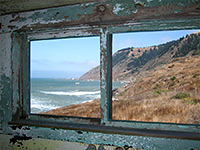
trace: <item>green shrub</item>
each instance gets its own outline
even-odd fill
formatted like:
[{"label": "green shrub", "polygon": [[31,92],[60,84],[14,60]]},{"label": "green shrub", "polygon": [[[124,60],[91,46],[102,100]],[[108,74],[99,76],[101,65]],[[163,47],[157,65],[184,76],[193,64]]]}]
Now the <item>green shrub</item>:
[{"label": "green shrub", "polygon": [[177,78],[174,76],[170,79],[173,81]]},{"label": "green shrub", "polygon": [[168,68],[172,68],[176,65],[172,64],[171,66],[168,66]]},{"label": "green shrub", "polygon": [[159,89],[161,90],[156,90],[155,89],[154,94],[159,94],[160,96],[161,93],[165,93],[169,92],[169,90],[165,90]]},{"label": "green shrub", "polygon": [[174,59],[173,62],[179,61],[178,57],[177,59]]},{"label": "green shrub", "polygon": [[195,104],[200,103],[200,99],[199,98],[187,97],[188,98],[184,98],[184,101],[189,104]]},{"label": "green shrub", "polygon": [[190,94],[186,93],[179,93],[172,97],[172,98],[176,99],[180,99],[189,98],[191,97]]},{"label": "green shrub", "polygon": [[200,74],[196,74],[192,76],[194,77],[192,78],[197,78],[195,77],[200,76]]}]

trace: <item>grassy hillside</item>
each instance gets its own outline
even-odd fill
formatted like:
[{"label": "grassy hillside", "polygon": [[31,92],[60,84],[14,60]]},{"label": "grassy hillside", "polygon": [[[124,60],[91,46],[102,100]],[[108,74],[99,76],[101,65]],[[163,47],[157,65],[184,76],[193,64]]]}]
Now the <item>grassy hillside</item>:
[{"label": "grassy hillside", "polygon": [[[181,38],[180,39],[156,46],[147,47],[141,48],[128,48],[117,51],[113,56],[113,79],[116,80],[132,80],[135,75],[141,72],[145,71],[150,70],[160,65],[168,63],[179,57],[198,55],[200,54],[200,32],[192,34],[191,34]],[[80,79],[93,79],[98,80],[100,76],[99,75],[99,70],[100,70],[99,66],[97,66],[82,76]]]},{"label": "grassy hillside", "polygon": [[[196,124],[200,124],[200,81],[200,54],[195,56],[181,57],[169,63],[141,73],[136,76],[136,80],[128,83],[124,85],[120,88],[114,90],[113,97],[113,119],[122,120],[135,120],[139,121],[162,122],[179,123]],[[81,104],[73,105],[61,108],[55,109],[45,113],[46,114],[87,117],[93,117],[100,118],[100,101],[101,100],[97,99],[93,101]]]},{"label": "grassy hillside", "polygon": [[[119,51],[113,55],[113,67],[114,79],[125,80],[130,81],[118,89],[113,89],[113,99],[112,103],[113,115],[113,119],[120,120],[148,121],[153,122],[164,122],[177,123],[196,124],[200,124],[200,49],[200,33],[195,33],[171,42],[157,46],[141,48],[128,48]],[[91,102],[87,102],[82,104],[73,105],[52,110],[45,113],[46,114],[61,115],[71,116],[90,117],[100,118],[100,100],[96,99]],[[99,72],[99,66],[89,71],[82,79],[91,79],[91,77],[96,77]]]}]

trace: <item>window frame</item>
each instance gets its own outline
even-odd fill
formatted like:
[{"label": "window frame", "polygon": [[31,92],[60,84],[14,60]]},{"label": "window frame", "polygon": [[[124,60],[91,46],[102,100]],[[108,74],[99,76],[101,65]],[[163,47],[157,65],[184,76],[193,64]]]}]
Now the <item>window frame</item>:
[{"label": "window frame", "polygon": [[[174,20],[162,21],[162,20],[156,22],[155,26],[152,25],[153,22],[145,22],[145,24],[142,23],[142,27],[141,25],[132,23],[120,26],[107,28],[106,34],[107,34],[106,38],[107,38],[109,42],[107,43],[107,50],[111,52],[109,53],[112,54],[112,43],[109,43],[112,39],[112,34],[117,33],[126,33],[130,32],[132,33],[136,32],[157,31],[169,31],[169,30],[173,31],[178,30],[195,29],[199,29],[200,25],[195,24],[196,20],[186,20],[182,21],[178,20]],[[148,129],[153,130],[151,129],[170,131],[178,131],[189,132],[187,131],[199,132],[200,124],[189,124],[177,123],[157,122],[150,122],[138,121],[118,120],[113,120],[111,116],[112,116],[112,108],[108,107],[109,108],[108,115],[109,113],[108,119],[104,123],[108,126],[121,127],[125,127],[129,128],[130,127],[136,129]],[[108,101],[108,105],[110,104],[112,107],[112,99],[111,97]],[[109,68],[108,71],[112,76],[112,68]],[[111,89],[108,93],[112,96],[112,87]],[[185,27],[184,23],[188,23],[188,27]],[[112,64],[112,59],[111,62],[109,60],[108,63]],[[107,81],[112,82],[112,79]],[[110,85],[112,85],[112,83],[107,83]]]},{"label": "window frame", "polygon": [[34,114],[30,113],[30,43],[31,41],[42,40],[54,39],[67,38],[86,37],[95,36],[99,36],[99,29],[97,28],[85,28],[81,29],[75,28],[64,28],[66,29],[49,31],[44,30],[37,32],[37,31],[33,33],[31,32],[23,32],[19,33],[14,31],[12,37],[13,37],[12,60],[12,70],[13,74],[12,78],[13,92],[12,100],[13,114],[12,121],[27,120],[49,121],[58,122],[74,122],[92,124],[100,124],[100,119],[98,118],[77,117],[71,116],[62,116],[52,115],[38,114]]},{"label": "window frame", "polygon": [[[112,74],[112,38],[111,34],[115,33],[128,32],[153,31],[171,30],[192,29],[200,29],[199,19],[187,19],[185,20],[149,20],[137,22],[138,23],[131,22],[123,24],[111,25],[106,25],[99,27],[84,27],[80,29],[80,27],[71,27],[59,29],[47,30],[26,31],[16,31],[12,33],[12,90],[12,118],[10,124],[19,125],[37,126],[40,127],[57,128],[88,131],[95,132],[120,134],[135,135],[155,137],[163,137],[185,139],[191,139],[200,140],[199,134],[200,130],[200,124],[184,124],[166,123],[150,122],[132,121],[112,120],[111,116],[112,116]],[[30,40],[37,40],[58,38],[91,36],[92,35],[100,35],[100,80],[101,102],[101,120],[94,118],[70,117],[66,116],[36,115],[30,114]]]}]

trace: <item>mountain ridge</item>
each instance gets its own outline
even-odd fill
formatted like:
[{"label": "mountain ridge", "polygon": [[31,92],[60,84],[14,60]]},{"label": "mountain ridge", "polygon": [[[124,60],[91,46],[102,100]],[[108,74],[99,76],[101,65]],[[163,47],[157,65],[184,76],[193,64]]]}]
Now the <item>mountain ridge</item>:
[{"label": "mountain ridge", "polygon": [[[113,54],[113,60],[112,64],[113,68],[113,80],[117,80],[121,81],[128,80],[133,80],[133,76],[134,76],[143,71],[146,71],[154,68],[160,65],[168,63],[179,57],[198,55],[200,54],[200,37],[199,39],[200,32],[198,32],[179,38],[178,40],[174,40],[163,44],[152,46],[139,48],[135,48],[131,47],[118,50],[117,52]],[[100,78],[100,66],[96,66],[80,77],[79,79],[86,80],[99,80]]]}]

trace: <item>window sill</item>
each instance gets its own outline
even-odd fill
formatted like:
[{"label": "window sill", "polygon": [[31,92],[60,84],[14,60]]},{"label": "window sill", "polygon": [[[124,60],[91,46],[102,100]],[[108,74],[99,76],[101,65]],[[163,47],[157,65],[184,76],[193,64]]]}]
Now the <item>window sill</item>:
[{"label": "window sill", "polygon": [[43,127],[55,129],[61,129],[72,130],[81,131],[94,132],[110,134],[120,134],[124,135],[141,136],[151,137],[168,138],[180,139],[193,140],[200,140],[200,133],[188,132],[168,131],[155,130],[139,129],[128,128],[118,127],[114,127],[98,125],[81,124],[73,123],[65,123],[51,122],[45,121],[39,122],[35,120],[21,120],[17,121],[13,121],[8,124],[13,125],[28,126]]}]

